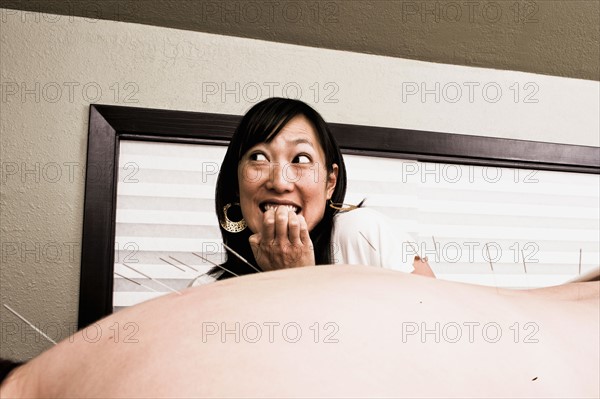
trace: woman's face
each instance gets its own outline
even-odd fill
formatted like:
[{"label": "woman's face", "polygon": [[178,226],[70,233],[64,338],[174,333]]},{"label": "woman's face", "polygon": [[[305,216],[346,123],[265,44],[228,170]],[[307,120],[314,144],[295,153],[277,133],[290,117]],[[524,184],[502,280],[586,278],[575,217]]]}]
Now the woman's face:
[{"label": "woman's face", "polygon": [[240,203],[243,216],[253,233],[261,232],[263,221],[263,213],[268,209],[280,206],[287,206],[296,213],[304,217],[311,232],[323,217],[327,200],[331,198],[335,188],[338,170],[338,166],[334,164],[332,173],[327,174],[324,152],[320,144],[313,126],[306,117],[299,115],[289,121],[270,143],[260,143],[249,149],[239,162],[238,172]]}]

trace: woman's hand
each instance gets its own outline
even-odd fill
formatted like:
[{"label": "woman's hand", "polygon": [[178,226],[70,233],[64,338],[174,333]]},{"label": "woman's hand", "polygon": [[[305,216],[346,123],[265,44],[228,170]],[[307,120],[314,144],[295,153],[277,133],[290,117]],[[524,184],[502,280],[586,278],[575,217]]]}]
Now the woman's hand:
[{"label": "woman's hand", "polygon": [[427,257],[423,258],[418,257],[420,256],[415,256],[413,264],[414,270],[412,273],[415,274],[430,277],[436,278],[436,277],[431,268],[428,262],[428,258]]},{"label": "woman's hand", "polygon": [[249,240],[255,259],[263,271],[268,271],[288,268],[315,265],[314,249],[310,237],[307,224],[303,216],[297,215],[286,206],[280,206],[275,210],[267,210],[263,215],[262,231],[252,235]]}]

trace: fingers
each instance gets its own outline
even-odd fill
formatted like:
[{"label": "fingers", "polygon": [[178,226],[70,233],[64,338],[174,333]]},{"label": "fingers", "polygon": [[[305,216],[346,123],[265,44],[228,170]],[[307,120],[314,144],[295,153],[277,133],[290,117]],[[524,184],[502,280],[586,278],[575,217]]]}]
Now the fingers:
[{"label": "fingers", "polygon": [[281,244],[288,242],[288,223],[289,219],[288,214],[288,208],[284,206],[278,206],[275,212],[275,240]]},{"label": "fingers", "polygon": [[257,248],[260,246],[261,238],[261,234],[259,233],[255,234],[254,234],[249,237],[249,242],[252,248]]},{"label": "fingers", "polygon": [[263,225],[261,234],[264,241],[270,243],[275,239],[275,211],[271,209],[266,211],[263,215]]},{"label": "fingers", "polygon": [[303,217],[296,215],[296,213],[292,211],[289,211],[288,216],[288,234],[289,240],[292,245],[298,245],[302,244],[301,237],[300,238],[301,223],[299,218]]},{"label": "fingers", "polygon": [[307,224],[303,216],[289,210],[285,207],[278,207],[275,214],[275,218],[274,239],[281,244],[285,244],[289,242],[294,245],[306,244],[310,243],[310,237]]},{"label": "fingers", "polygon": [[415,274],[430,277],[436,278],[436,277],[433,271],[428,263],[428,259],[427,257],[421,258],[419,256],[415,256],[415,258],[413,263],[414,271],[411,273]]},{"label": "fingers", "polygon": [[266,211],[263,217],[263,226],[260,233],[249,236],[249,243],[259,266],[265,271],[286,268],[297,267],[315,264],[314,253],[306,220],[302,215],[298,215],[283,205],[274,210]]},{"label": "fingers", "polygon": [[255,259],[261,268],[264,266],[261,263],[261,252],[260,247],[261,239],[261,235],[261,233],[254,234],[249,237],[249,243]]},{"label": "fingers", "polygon": [[298,215],[298,217],[300,224],[300,238],[302,242],[302,244],[307,245],[311,244],[311,241],[309,233],[307,224],[305,219],[302,215]]}]

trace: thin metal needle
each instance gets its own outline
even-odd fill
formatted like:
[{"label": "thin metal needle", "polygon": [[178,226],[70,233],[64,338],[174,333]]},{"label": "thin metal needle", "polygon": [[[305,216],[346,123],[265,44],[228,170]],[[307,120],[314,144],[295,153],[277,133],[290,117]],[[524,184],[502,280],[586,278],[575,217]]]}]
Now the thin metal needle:
[{"label": "thin metal needle", "polygon": [[114,272],[114,274],[131,282],[158,293],[162,293],[150,287],[138,282],[134,280],[124,276],[116,272]]},{"label": "thin metal needle", "polygon": [[185,270],[174,264],[164,259],[159,257],[159,259],[168,264],[184,272],[185,272]]},{"label": "thin metal needle", "polygon": [[410,241],[408,241],[409,245],[412,247],[415,252],[415,254],[420,258],[422,259],[419,253],[418,248],[416,248],[414,244]]},{"label": "thin metal needle", "polygon": [[40,330],[31,323],[17,312],[5,304],[2,305],[16,316],[26,323],[33,329],[40,334],[49,341],[55,345],[58,345],[55,341]]},{"label": "thin metal needle", "polygon": [[522,249],[521,251],[523,262],[524,270],[526,274],[527,272],[525,258],[523,251]]},{"label": "thin metal needle", "polygon": [[256,271],[260,273],[262,272],[262,271],[258,269],[250,263],[239,254],[224,243],[223,242],[223,246],[241,260]]},{"label": "thin metal needle", "polygon": [[377,252],[376,248],[375,248],[362,232],[359,231],[359,233],[367,242],[375,252]]},{"label": "thin metal needle", "polygon": [[486,249],[491,270],[494,273],[493,265],[491,259],[490,253],[489,250],[488,243],[486,243]]},{"label": "thin metal needle", "polygon": [[170,258],[176,261],[185,266],[186,266],[195,271],[198,272],[198,270],[191,266],[186,264],[183,262],[169,255],[169,259]]},{"label": "thin metal needle", "polygon": [[145,274],[138,270],[124,263],[122,263],[122,265],[145,277],[155,282],[171,291],[181,295],[181,292],[180,292],[161,282],[155,279],[150,276]]},{"label": "thin metal needle", "polygon": [[528,276],[526,267],[526,263],[524,254],[523,250],[521,250],[522,260],[523,258],[523,263],[525,274],[526,284],[528,288],[531,288],[530,282]]},{"label": "thin metal needle", "polygon": [[222,269],[223,270],[237,277],[240,277],[237,274],[214,262],[196,253],[192,252],[192,254],[202,259],[207,262],[211,263],[212,265]]},{"label": "thin metal needle", "polygon": [[434,248],[437,259],[437,260],[441,259],[439,255],[438,250],[437,243],[433,235],[432,234],[432,239],[434,244]]},{"label": "thin metal needle", "polygon": [[423,257],[419,254],[418,250],[412,242],[408,241],[407,241],[411,246],[415,252],[416,256],[417,257],[419,258],[421,262],[428,262],[428,258],[427,256]]},{"label": "thin metal needle", "polygon": [[579,265],[578,274],[581,275],[581,271],[582,255],[582,250],[580,247],[579,258]]},{"label": "thin metal needle", "polygon": [[488,243],[486,243],[486,249],[489,261],[494,283],[494,285],[496,289],[496,293],[498,293],[498,285],[497,281],[495,277],[495,273],[493,267],[493,265],[491,259],[491,255],[490,255]]}]

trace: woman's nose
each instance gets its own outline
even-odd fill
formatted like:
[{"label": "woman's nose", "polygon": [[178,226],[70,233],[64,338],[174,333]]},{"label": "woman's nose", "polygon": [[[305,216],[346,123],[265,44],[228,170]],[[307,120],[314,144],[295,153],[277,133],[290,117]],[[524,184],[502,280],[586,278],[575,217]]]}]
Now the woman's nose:
[{"label": "woman's nose", "polygon": [[290,167],[285,166],[289,164],[272,163],[269,172],[269,177],[266,184],[268,189],[273,190],[280,192],[292,191],[294,187],[294,181],[293,176],[288,176],[291,172],[289,171]]}]

